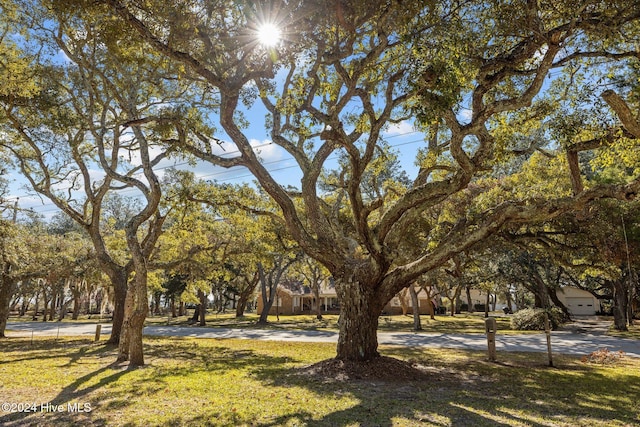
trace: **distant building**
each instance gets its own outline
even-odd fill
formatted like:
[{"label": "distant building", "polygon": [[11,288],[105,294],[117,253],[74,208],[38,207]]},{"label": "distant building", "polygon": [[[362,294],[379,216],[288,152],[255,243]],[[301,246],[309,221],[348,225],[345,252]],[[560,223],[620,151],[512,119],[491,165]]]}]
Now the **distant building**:
[{"label": "distant building", "polygon": [[601,311],[600,301],[595,296],[589,292],[575,287],[561,287],[557,293],[558,299],[564,304],[572,315],[577,316],[584,316],[595,315],[596,313]]},{"label": "distant building", "polygon": [[[386,304],[383,310],[383,314],[392,315],[403,314],[403,304],[407,314],[413,314],[411,299],[409,292],[405,293],[399,293]],[[418,297],[418,302],[419,314],[430,314],[428,304],[431,304],[434,310],[439,306],[439,299],[430,300],[424,289],[420,289],[417,293]]]},{"label": "distant building", "polygon": [[[339,313],[339,305],[335,288],[330,281],[324,281],[320,286],[319,300],[317,300],[311,288],[299,282],[290,282],[279,284],[276,291],[277,296],[269,313],[271,315],[316,314],[318,304],[322,313]],[[261,315],[263,308],[262,298],[258,294],[257,305],[257,313]]]}]

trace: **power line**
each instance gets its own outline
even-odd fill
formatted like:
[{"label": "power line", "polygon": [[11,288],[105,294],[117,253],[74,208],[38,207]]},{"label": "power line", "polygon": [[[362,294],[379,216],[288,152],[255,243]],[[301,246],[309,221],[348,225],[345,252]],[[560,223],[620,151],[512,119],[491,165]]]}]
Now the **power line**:
[{"label": "power line", "polygon": [[[36,210],[32,206],[30,210],[39,214],[57,212],[60,210],[52,201],[38,206],[39,207],[46,207],[51,206],[51,208],[41,209]],[[173,164],[159,167],[154,169],[155,171],[170,169],[191,164],[188,160],[183,162],[174,162]],[[199,176],[200,179],[230,174],[233,168],[231,168]],[[7,197],[6,201],[14,201],[20,199],[35,196],[42,198],[38,193],[28,193],[20,195],[14,195]],[[219,180],[222,184],[241,179],[254,177],[250,172],[245,174]],[[424,142],[423,138],[389,145],[394,148]],[[297,164],[277,168],[267,169],[269,173],[279,172],[286,170],[297,168]],[[387,136],[385,139],[392,139],[418,133],[418,131],[410,131]],[[265,165],[274,165],[283,162],[291,162],[294,158],[285,158],[262,163]],[[273,141],[252,146],[252,148],[260,148],[274,145]],[[128,193],[139,192],[136,188],[131,187],[126,189],[121,190],[121,193]],[[240,153],[240,149],[235,151],[225,152],[219,156],[227,156]],[[333,156],[326,159],[330,161],[337,160],[338,156]],[[241,168],[241,165],[236,168]],[[136,197],[142,197],[141,195]]]}]

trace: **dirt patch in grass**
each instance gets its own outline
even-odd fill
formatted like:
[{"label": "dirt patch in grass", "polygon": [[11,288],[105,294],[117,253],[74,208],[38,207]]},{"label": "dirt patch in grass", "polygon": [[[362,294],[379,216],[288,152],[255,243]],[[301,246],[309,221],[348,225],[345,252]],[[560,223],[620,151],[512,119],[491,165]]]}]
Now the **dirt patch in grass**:
[{"label": "dirt patch in grass", "polygon": [[356,380],[370,380],[388,382],[426,381],[429,380],[433,381],[434,372],[425,367],[413,362],[406,361],[390,357],[382,356],[363,362],[357,362],[334,359],[329,359],[304,367],[294,370],[293,375],[313,377],[314,380],[319,380],[322,382],[340,382]]}]

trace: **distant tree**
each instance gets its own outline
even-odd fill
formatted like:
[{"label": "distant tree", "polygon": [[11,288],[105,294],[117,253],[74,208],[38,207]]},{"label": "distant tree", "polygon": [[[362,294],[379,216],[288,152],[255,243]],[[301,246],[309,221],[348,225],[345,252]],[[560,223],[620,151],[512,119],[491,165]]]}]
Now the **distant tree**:
[{"label": "distant tree", "polygon": [[[46,90],[28,98],[6,97],[1,99],[3,119],[0,145],[11,155],[32,188],[49,199],[83,228],[91,238],[101,267],[113,282],[115,307],[111,343],[119,342],[119,360],[128,360],[132,366],[143,365],[142,329],[148,308],[147,297],[147,264],[160,234],[165,216],[158,209],[162,193],[159,180],[154,169],[168,154],[162,144],[167,135],[166,123],[159,117],[179,88],[171,82],[150,81],[150,74],[160,65],[139,49],[127,49],[121,42],[119,54],[111,56],[93,37],[96,23],[68,20],[69,16],[52,16],[42,2],[25,4],[16,15],[14,31],[30,31],[31,37],[20,46],[29,56],[32,71]],[[113,194],[125,188],[134,190],[144,201],[126,212],[114,212],[125,223],[113,224],[121,227],[128,254],[123,263],[115,259],[108,250],[102,222],[104,210],[110,196],[112,201],[123,201]],[[49,55],[51,51],[64,53],[64,60],[56,60]]]}]

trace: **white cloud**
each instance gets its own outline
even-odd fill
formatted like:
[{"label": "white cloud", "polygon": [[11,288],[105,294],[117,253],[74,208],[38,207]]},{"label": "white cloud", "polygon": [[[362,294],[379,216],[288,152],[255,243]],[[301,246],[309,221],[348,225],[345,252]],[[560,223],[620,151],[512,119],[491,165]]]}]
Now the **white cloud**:
[{"label": "white cloud", "polygon": [[406,120],[396,123],[390,124],[386,130],[384,134],[388,136],[403,135],[409,134],[415,132],[415,128],[414,128],[413,124]]},{"label": "white cloud", "polygon": [[277,161],[282,160],[285,156],[285,150],[270,140],[266,139],[262,140],[254,139],[250,139],[250,144],[255,152],[259,157],[263,163],[268,163]]}]

